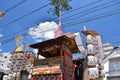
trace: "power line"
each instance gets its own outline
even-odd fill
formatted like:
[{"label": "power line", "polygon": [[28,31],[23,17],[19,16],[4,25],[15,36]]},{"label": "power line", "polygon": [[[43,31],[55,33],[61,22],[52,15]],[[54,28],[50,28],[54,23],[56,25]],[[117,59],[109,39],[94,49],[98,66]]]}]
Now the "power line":
[{"label": "power line", "polygon": [[92,2],[85,5],[84,5],[72,10],[62,14],[63,15],[65,15],[74,11],[87,7],[97,3],[101,1],[104,1],[102,0],[99,0]]},{"label": "power line", "polygon": [[[71,10],[73,11],[86,7],[91,5],[92,3],[92,5],[101,1],[103,0],[99,0],[94,2],[93,2],[82,6],[73,10]],[[23,28],[20,32],[24,30]],[[26,27],[25,29],[27,29]],[[69,12],[68,11],[68,13],[69,13]],[[19,33],[19,32],[18,31],[18,33]],[[71,11],[70,11],[70,12],[71,12]]]},{"label": "power line", "polygon": [[16,22],[24,18],[25,17],[30,15],[38,11],[43,8],[47,7],[50,3],[48,3],[39,8],[30,12],[30,13],[24,15],[10,22],[9,22],[6,24],[0,27],[1,28],[8,25]]},{"label": "power line", "polygon": [[103,4],[103,7],[97,9],[87,12],[86,12],[78,17],[79,16],[72,18],[71,18],[67,20],[63,21],[66,22],[73,20],[78,19],[88,14],[90,14],[96,11],[97,11],[110,7],[115,5],[120,4],[120,2],[118,2],[105,6]]},{"label": "power line", "polygon": [[[45,5],[40,8],[37,9],[27,14],[22,16],[22,17],[16,19],[0,27],[1,28],[10,24],[14,23],[23,18],[41,9],[42,8],[43,8],[49,5],[51,3],[49,3]],[[94,2],[93,2],[86,5],[84,5],[69,12],[68,13],[72,12],[78,9],[86,7],[91,5],[92,3],[92,5],[101,1],[103,0],[99,0]],[[19,3],[12,7],[7,10],[8,11],[12,9],[18,5],[19,5],[26,1],[27,0],[24,0],[20,2]]]},{"label": "power line", "polygon": [[[101,1],[104,1],[102,0],[97,0],[97,1],[89,3],[85,5],[79,7],[67,12],[62,14],[62,16],[63,16],[72,12],[78,10],[92,5],[97,3]],[[57,17],[54,18],[54,19],[55,20]]]},{"label": "power line", "polygon": [[[1,44],[5,44],[15,39],[16,36],[19,36],[17,35],[15,36],[14,36],[10,38],[5,40],[1,40],[1,42],[0,40]],[[47,32],[48,31],[55,30],[53,28],[39,32],[40,33]],[[24,36],[27,36],[29,34],[25,32],[20,35]]]},{"label": "power line", "polygon": [[4,11],[8,12],[13,9],[20,5],[26,1],[28,0],[22,0],[22,1],[18,3],[6,10]]},{"label": "power line", "polygon": [[[85,22],[84,20],[83,22]],[[26,27],[25,29],[27,29]],[[23,30],[22,29],[22,31],[23,31]]]},{"label": "power line", "polygon": [[100,34],[103,36],[107,37],[108,38],[115,39],[119,39],[120,41],[120,38],[118,37],[113,36],[104,34]]},{"label": "power line", "polygon": [[[103,0],[98,0],[94,2],[92,2],[90,3],[82,6],[78,8],[74,9],[72,11],[66,12],[68,13],[72,12],[85,7],[92,5],[101,1]],[[15,33],[11,34],[12,35],[20,32],[26,29],[27,29],[29,28],[25,28]],[[21,3],[23,2],[21,2],[17,4],[15,5],[17,5]],[[9,8],[8,10],[12,9],[13,8]],[[9,36],[10,36],[10,35],[9,34]]]},{"label": "power line", "polygon": [[[118,11],[115,10],[107,13],[105,13],[94,16],[86,18],[83,19],[83,21],[77,22],[78,23],[74,23],[67,25],[66,25],[62,28],[68,27],[79,24],[86,22],[88,22],[99,19],[111,16],[115,15],[120,14],[120,11],[116,10]],[[7,43],[13,40],[16,36],[13,37],[5,40],[2,40],[1,43],[3,44]],[[50,31],[52,29],[47,29],[49,30],[42,31],[39,33]],[[28,35],[26,32],[21,35],[25,36]],[[119,10],[120,10],[120,9],[119,8]],[[81,19],[81,20],[82,20],[82,19]]]},{"label": "power line", "polygon": [[[67,27],[79,24],[92,21],[95,20],[103,18],[114,15],[120,14],[120,11],[115,11],[117,10],[109,12],[108,13],[104,13],[94,16],[86,18],[81,19],[73,23],[74,22],[65,23],[67,24],[69,25],[62,24],[66,27]],[[119,10],[120,10],[120,9],[119,8]],[[71,24],[70,25],[70,23],[71,23]]]},{"label": "power line", "polygon": [[[120,11],[117,11],[115,10],[110,12],[104,13],[90,17],[82,19],[77,22],[73,23],[72,21],[71,24],[69,23],[66,24],[70,24],[68,25],[62,24],[65,26],[62,28],[67,27],[79,24],[86,22],[88,22],[99,19],[110,16],[115,15],[120,13]],[[25,28],[15,33],[18,33],[24,30],[24,29],[28,29],[26,28]],[[47,30],[45,31],[47,31],[51,30],[49,29]],[[13,34],[15,34],[14,32]],[[4,39],[3,41],[5,41]]]},{"label": "power line", "polygon": [[[115,40],[120,40],[120,38],[118,37],[113,36],[109,35],[108,35],[101,33],[101,36],[107,38]],[[120,41],[116,42],[110,42],[113,44],[120,44]]]},{"label": "power line", "polygon": [[[108,1],[109,2],[103,3],[103,4],[96,6],[89,9],[86,9],[86,10],[74,14],[76,14],[71,15],[64,18],[63,18],[63,21],[71,20],[72,17],[78,16],[78,15],[83,14],[83,15],[87,13],[88,14],[89,12],[93,12],[94,11],[100,10],[104,8],[108,8],[103,6],[104,6],[112,3],[115,2],[116,0]],[[96,8],[103,7],[103,8],[100,8],[100,9],[96,9]],[[96,10],[95,9],[96,9]],[[78,17],[77,17],[78,18]],[[73,19],[74,19],[74,18]]]},{"label": "power line", "polygon": [[[29,28],[26,28],[19,31],[20,32],[24,30]],[[101,1],[102,0],[100,0],[100,1]],[[83,15],[82,14],[82,16],[83,16]]]}]

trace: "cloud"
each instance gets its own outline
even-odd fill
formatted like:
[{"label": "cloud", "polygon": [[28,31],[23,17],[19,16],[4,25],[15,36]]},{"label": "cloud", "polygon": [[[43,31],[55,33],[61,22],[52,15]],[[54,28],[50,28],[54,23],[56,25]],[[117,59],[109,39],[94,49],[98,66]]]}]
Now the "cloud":
[{"label": "cloud", "polygon": [[[38,50],[38,49],[34,49],[33,51],[37,56]],[[44,57],[40,55],[39,54],[39,59],[45,59],[45,57]]]},{"label": "cloud", "polygon": [[38,49],[34,49],[33,51],[36,55],[38,53]]},{"label": "cloud", "polygon": [[0,49],[1,52],[3,50],[1,49]]},{"label": "cloud", "polygon": [[38,26],[30,28],[28,33],[29,33],[30,36],[33,36],[31,37],[37,41],[41,41],[39,42],[43,41],[40,39],[45,39],[45,40],[54,38],[55,37],[55,33],[58,27],[58,26],[55,22],[51,21],[53,22],[48,22],[40,23]]},{"label": "cloud", "polygon": [[1,35],[0,33],[0,37],[3,37],[2,33]]}]

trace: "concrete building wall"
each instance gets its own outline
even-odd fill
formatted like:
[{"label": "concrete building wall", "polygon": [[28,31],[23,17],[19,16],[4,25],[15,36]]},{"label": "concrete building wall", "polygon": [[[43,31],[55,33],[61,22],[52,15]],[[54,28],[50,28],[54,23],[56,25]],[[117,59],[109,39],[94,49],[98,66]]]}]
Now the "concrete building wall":
[{"label": "concrete building wall", "polygon": [[103,45],[104,54],[106,57],[109,53],[110,55],[110,53],[113,49],[113,48],[112,44],[108,43],[104,44]]},{"label": "concrete building wall", "polygon": [[104,62],[104,67],[105,75],[104,80],[107,80],[107,76],[109,76],[108,71],[109,73],[109,62],[108,60],[105,64]]},{"label": "concrete building wall", "polygon": [[0,54],[0,69],[1,69],[6,73],[10,72],[10,68],[9,70],[10,64],[10,60],[11,54],[8,54],[11,52],[7,52],[7,53]]},{"label": "concrete building wall", "polygon": [[120,76],[120,57],[116,57],[109,59],[109,64],[110,62],[109,67],[109,76]]}]

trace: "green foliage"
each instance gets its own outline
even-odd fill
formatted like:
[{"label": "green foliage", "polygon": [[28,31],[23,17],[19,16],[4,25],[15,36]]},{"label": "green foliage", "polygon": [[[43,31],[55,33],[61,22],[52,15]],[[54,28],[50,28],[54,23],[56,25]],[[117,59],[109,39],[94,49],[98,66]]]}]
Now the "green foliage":
[{"label": "green foliage", "polygon": [[53,7],[49,9],[48,13],[54,12],[53,13],[53,15],[59,16],[60,4],[61,6],[61,11],[67,11],[73,8],[68,4],[71,0],[48,0],[52,3],[51,4]]}]

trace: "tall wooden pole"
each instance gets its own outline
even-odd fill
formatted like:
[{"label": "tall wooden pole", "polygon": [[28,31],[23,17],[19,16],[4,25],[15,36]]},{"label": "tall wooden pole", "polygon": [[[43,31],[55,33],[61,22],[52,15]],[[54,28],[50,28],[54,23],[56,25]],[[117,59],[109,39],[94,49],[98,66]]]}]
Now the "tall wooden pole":
[{"label": "tall wooden pole", "polygon": [[59,4],[59,28],[62,24],[62,10],[61,12],[62,7],[60,3]]}]

